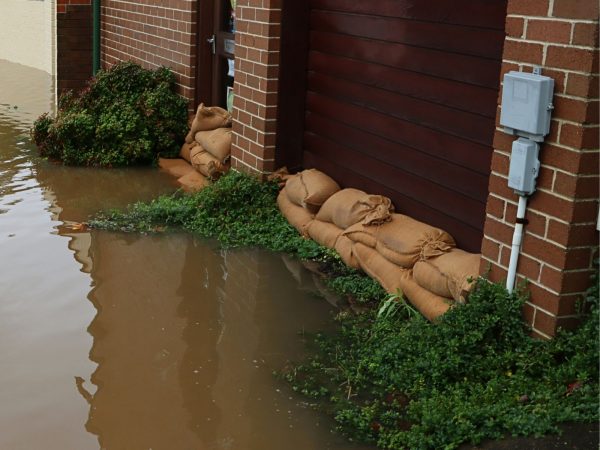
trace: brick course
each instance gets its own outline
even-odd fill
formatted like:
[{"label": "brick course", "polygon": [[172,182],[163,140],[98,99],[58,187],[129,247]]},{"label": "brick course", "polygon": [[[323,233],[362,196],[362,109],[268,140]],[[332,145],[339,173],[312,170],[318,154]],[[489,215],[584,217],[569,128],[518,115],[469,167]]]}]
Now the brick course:
[{"label": "brick course", "polygon": [[151,70],[162,66],[170,67],[176,75],[179,93],[191,101],[194,99],[195,89],[196,64],[197,0],[171,0],[167,2],[159,0],[103,0],[101,10],[101,49],[102,67],[107,68],[120,61],[131,60]]},{"label": "brick course", "polygon": [[[598,28],[598,4],[593,0],[508,0],[507,33],[503,58],[503,72],[510,70],[532,71],[534,64],[542,65],[543,74],[555,79],[554,111],[550,133],[540,151],[541,169],[536,192],[529,200],[526,226],[518,268],[518,282],[528,279],[531,296],[524,310],[524,317],[533,327],[533,334],[545,338],[553,336],[558,327],[570,327],[576,324],[576,303],[589,284],[593,257],[598,247],[596,224],[598,209]],[[481,272],[489,271],[492,281],[505,280],[518,198],[507,186],[508,166],[513,138],[498,128],[495,137],[482,254]]]}]

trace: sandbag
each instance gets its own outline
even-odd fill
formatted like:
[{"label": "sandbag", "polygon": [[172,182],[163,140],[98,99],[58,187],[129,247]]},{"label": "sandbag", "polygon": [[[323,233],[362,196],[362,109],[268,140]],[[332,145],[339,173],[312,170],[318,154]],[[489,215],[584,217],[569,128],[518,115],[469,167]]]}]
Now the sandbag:
[{"label": "sandbag", "polygon": [[408,301],[423,314],[428,320],[432,321],[444,313],[449,309],[451,300],[434,294],[420,287],[413,279],[411,270],[400,267],[392,263],[383,257],[375,250],[360,243],[355,243],[353,248],[356,256],[362,269],[370,276],[380,283],[381,286],[389,293],[396,294],[399,289],[402,292]]},{"label": "sandbag", "polygon": [[360,265],[354,254],[353,248],[354,242],[348,238],[340,234],[337,239],[334,247],[337,252],[340,256],[343,262],[348,266],[356,269],[360,269]]},{"label": "sandbag", "polygon": [[395,294],[401,287],[401,279],[409,275],[409,271],[392,263],[379,254],[376,250],[363,244],[356,242],[353,247],[354,254],[362,270],[374,279],[389,293]]},{"label": "sandbag", "polygon": [[209,180],[206,177],[194,170],[185,175],[181,177],[177,180],[184,190],[188,192],[196,192],[202,189],[210,184]]},{"label": "sandbag", "polygon": [[308,237],[306,228],[313,219],[315,217],[309,212],[300,206],[296,205],[291,202],[286,194],[284,188],[279,194],[277,198],[277,202],[279,209],[288,222],[295,228],[296,228],[301,235]]},{"label": "sandbag", "polygon": [[333,223],[339,227],[345,229],[359,222],[365,225],[370,225],[381,224],[391,220],[391,213],[395,210],[389,198],[379,195],[370,195],[360,190],[352,188],[347,188],[339,191],[334,194],[326,200],[320,209],[316,217],[319,220]]},{"label": "sandbag", "polygon": [[430,321],[434,321],[448,310],[451,305],[451,299],[442,297],[427,290],[418,285],[414,280],[411,271],[409,271],[409,275],[401,279],[401,289],[406,299],[424,316]]},{"label": "sandbag", "polygon": [[195,170],[199,172],[206,177],[210,179],[217,179],[226,172],[226,167],[216,158],[209,153],[201,146],[197,144],[191,151],[191,163]]},{"label": "sandbag", "polygon": [[441,296],[453,298],[457,302],[464,303],[467,296],[474,284],[468,281],[470,278],[474,280],[479,276],[480,254],[469,253],[459,249],[452,249],[451,251],[435,258],[419,262],[414,266],[413,275],[416,282],[422,287]]},{"label": "sandbag", "polygon": [[213,156],[223,163],[229,159],[231,151],[232,133],[231,128],[218,128],[211,131],[200,131],[195,134],[195,141],[198,143]]},{"label": "sandbag", "polygon": [[338,238],[342,234],[343,230],[331,223],[314,220],[308,225],[307,229],[308,235],[316,242],[328,248],[333,249]]},{"label": "sandbag", "polygon": [[166,159],[168,158],[159,158],[159,167],[164,170],[171,175],[177,178],[181,177],[191,172],[194,172],[194,168],[186,161],[180,158]]},{"label": "sandbag", "polygon": [[371,247],[375,247],[380,254],[390,261],[405,268],[412,268],[417,261],[438,256],[448,251],[455,246],[454,239],[445,231],[418,221],[408,216],[400,214],[392,214],[391,220],[383,225],[373,226],[364,226],[360,224],[356,224],[344,231],[344,235],[357,242],[361,242]]},{"label": "sandbag", "polygon": [[289,178],[286,183],[286,192],[290,201],[296,205],[304,207],[314,214],[316,214],[323,203],[336,192],[340,190],[339,185],[331,178],[327,175],[315,169],[307,169]]},{"label": "sandbag", "polygon": [[231,126],[231,114],[224,109],[216,106],[212,107],[206,107],[202,102],[198,107],[195,117],[191,125],[190,130],[186,136],[185,141],[187,143],[191,143],[194,141],[194,137],[197,132],[202,131],[213,130],[218,128]]},{"label": "sandbag", "polygon": [[189,143],[184,143],[181,148],[179,155],[180,157],[188,162],[192,161],[191,160],[191,152],[194,147],[198,145],[197,144],[194,140],[194,142],[187,144]]}]

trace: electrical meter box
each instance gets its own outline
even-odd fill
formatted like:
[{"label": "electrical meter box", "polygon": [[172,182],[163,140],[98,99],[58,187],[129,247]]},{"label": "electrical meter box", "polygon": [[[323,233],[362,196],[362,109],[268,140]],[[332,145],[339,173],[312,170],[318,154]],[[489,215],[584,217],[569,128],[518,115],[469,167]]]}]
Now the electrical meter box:
[{"label": "electrical meter box", "polygon": [[539,145],[528,138],[520,138],[513,142],[509,170],[508,186],[516,191],[520,195],[531,195],[535,190],[536,180],[539,173],[540,163],[538,158],[539,152]]},{"label": "electrical meter box", "polygon": [[500,123],[508,133],[529,138],[538,142],[542,142],[545,135],[549,134],[551,113],[553,107],[552,103],[554,84],[554,79],[539,74],[511,71],[504,75]]}]

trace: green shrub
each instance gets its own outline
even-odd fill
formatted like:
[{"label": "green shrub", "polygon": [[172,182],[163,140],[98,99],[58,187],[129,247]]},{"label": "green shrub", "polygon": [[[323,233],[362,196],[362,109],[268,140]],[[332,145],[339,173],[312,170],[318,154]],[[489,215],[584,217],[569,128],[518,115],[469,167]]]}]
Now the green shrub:
[{"label": "green shrub", "polygon": [[187,101],[175,92],[175,75],[165,67],[152,71],[130,62],[122,62],[105,71],[99,72],[80,93],[67,92],[60,97],[56,119],[44,114],[37,119],[32,129],[32,136],[42,156],[61,161],[65,164],[110,167],[155,163],[159,154],[166,157],[173,157],[177,155],[187,129]]},{"label": "green shrub", "polygon": [[332,336],[318,335],[315,341],[318,349],[305,363],[295,365],[283,374],[296,390],[313,398],[315,406],[324,407],[335,417],[340,430],[355,439],[375,443],[381,448],[406,449],[456,448],[463,442],[479,443],[484,438],[499,438],[506,435],[540,435],[558,431],[558,424],[569,421],[593,422],[598,420],[598,294],[596,281],[587,302],[591,312],[581,327],[572,332],[561,332],[553,341],[545,342],[532,339],[521,315],[522,297],[508,294],[502,285],[479,281],[467,304],[451,309],[435,326],[418,316],[407,320],[407,315],[378,315],[373,311],[357,316],[339,314],[340,332]]}]

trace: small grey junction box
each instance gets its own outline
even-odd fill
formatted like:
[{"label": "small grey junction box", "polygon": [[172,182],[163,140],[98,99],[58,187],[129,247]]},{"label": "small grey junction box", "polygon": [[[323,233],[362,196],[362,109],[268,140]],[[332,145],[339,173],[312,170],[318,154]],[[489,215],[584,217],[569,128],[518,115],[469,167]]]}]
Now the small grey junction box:
[{"label": "small grey junction box", "polygon": [[539,74],[511,71],[504,75],[500,123],[505,129],[509,133],[529,138],[537,142],[542,142],[545,135],[549,133],[551,113],[553,108],[552,101],[554,85],[554,79]]},{"label": "small grey junction box", "polygon": [[520,195],[531,195],[535,190],[536,180],[539,173],[540,163],[538,159],[539,149],[539,145],[531,140],[526,138],[520,138],[513,142],[509,172],[508,186],[516,191]]}]

